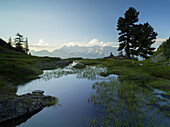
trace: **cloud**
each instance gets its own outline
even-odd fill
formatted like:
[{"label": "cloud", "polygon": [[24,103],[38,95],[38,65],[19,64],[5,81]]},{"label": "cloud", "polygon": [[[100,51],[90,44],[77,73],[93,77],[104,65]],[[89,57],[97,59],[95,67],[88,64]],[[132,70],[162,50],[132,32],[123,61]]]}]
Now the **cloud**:
[{"label": "cloud", "polygon": [[167,38],[163,39],[164,38],[158,38],[156,39],[155,40],[155,41],[154,45],[158,45],[163,44],[161,43],[167,40]]},{"label": "cloud", "polygon": [[37,45],[38,46],[48,46],[48,43],[45,43],[43,39],[40,39]]},{"label": "cloud", "polygon": [[67,46],[76,46],[74,45],[81,46],[89,47],[96,46],[113,46],[117,47],[118,46],[118,42],[104,42],[100,41],[97,39],[92,39],[91,41],[87,42],[71,42],[61,45],[60,48],[64,46],[64,45]]},{"label": "cloud", "polygon": [[34,47],[48,47],[50,45],[47,43],[43,41],[45,40],[41,39],[40,39],[37,44],[33,44],[29,46]]},{"label": "cloud", "polygon": [[[87,47],[98,46],[106,46],[119,47],[119,42],[106,42],[100,41],[97,39],[93,39],[87,42],[72,42],[66,43],[60,46],[52,45],[49,44],[43,41],[45,40],[41,39],[40,39],[37,44],[30,45],[30,48],[37,51],[39,50],[43,50],[43,49],[47,50],[52,51],[56,49],[59,49],[64,46],[76,46],[74,45]],[[157,48],[162,42],[166,40],[167,39],[162,38],[159,38],[155,39],[155,43],[152,45]]]},{"label": "cloud", "polygon": [[33,44],[29,45],[31,50],[40,51],[41,50],[45,50],[52,51],[56,49],[56,46],[52,45],[50,45],[47,43],[43,41],[45,40],[41,39],[40,39],[37,44]]},{"label": "cloud", "polygon": [[162,38],[158,38],[157,37],[156,42],[162,42],[166,40],[168,38],[164,39]]},{"label": "cloud", "polygon": [[104,43],[99,41],[98,39],[93,39],[89,42],[88,42],[86,46],[90,46],[88,47],[93,46],[103,46]]}]

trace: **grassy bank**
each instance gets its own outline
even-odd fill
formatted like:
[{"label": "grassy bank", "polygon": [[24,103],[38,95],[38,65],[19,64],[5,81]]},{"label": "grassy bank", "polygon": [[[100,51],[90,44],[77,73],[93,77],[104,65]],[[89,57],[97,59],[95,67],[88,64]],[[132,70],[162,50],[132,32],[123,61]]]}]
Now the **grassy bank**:
[{"label": "grassy bank", "polygon": [[89,60],[81,60],[79,61],[87,65],[99,65],[103,67],[107,67],[108,72],[106,73],[108,74],[100,74],[103,75],[103,76],[111,74],[118,74],[121,81],[128,82],[132,82],[138,85],[145,87],[149,89],[156,88],[165,91],[170,95],[170,67],[165,65],[164,66],[160,63],[153,63],[146,61],[142,61],[126,60],[108,59],[96,59],[92,60],[88,59]]},{"label": "grassy bank", "polygon": [[[7,49],[3,48],[0,48],[0,91],[3,88],[8,91],[6,88],[9,84],[11,86],[24,83],[36,78],[37,78],[38,75],[42,73],[43,70],[48,69],[52,69],[56,68],[56,62],[60,60],[60,58],[53,58],[43,57],[39,57],[28,55],[22,53]],[[9,91],[11,92],[10,89]]]}]

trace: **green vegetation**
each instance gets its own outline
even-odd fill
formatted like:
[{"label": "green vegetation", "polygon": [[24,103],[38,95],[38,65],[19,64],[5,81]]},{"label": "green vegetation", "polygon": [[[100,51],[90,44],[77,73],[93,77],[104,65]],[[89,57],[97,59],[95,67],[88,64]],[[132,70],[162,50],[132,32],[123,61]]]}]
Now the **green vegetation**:
[{"label": "green vegetation", "polygon": [[[32,56],[6,48],[0,47],[0,86],[0,91],[8,92],[7,91],[6,87],[13,85],[21,84],[29,81],[33,79],[38,78],[38,75],[41,74],[44,69],[52,69],[56,68],[56,62],[60,60],[60,58],[48,58]],[[3,87],[4,89],[2,89]],[[5,91],[3,90],[5,89]]]},{"label": "green vegetation", "polygon": [[[108,60],[104,59],[89,59],[87,60],[80,60],[80,62],[85,64],[88,65],[99,65],[102,67],[106,67],[108,71],[106,72],[108,73],[101,73],[101,75],[106,75],[106,76],[110,74],[118,74],[119,76],[120,81],[129,82],[133,82],[138,85],[141,86],[145,87],[149,89],[152,89],[152,87],[157,88],[161,90],[163,90],[169,93],[170,91],[170,70],[169,66],[162,66],[162,64],[158,63],[154,63],[146,61],[125,60],[109,59]],[[160,82],[160,84],[156,83],[154,82]]]},{"label": "green vegetation", "polygon": [[43,102],[44,102],[46,106],[51,106],[57,103],[58,101],[59,100],[55,97],[48,96],[44,96]]},{"label": "green vegetation", "polygon": [[[138,126],[141,127],[160,126],[164,126],[168,125],[167,121],[168,121],[170,115],[169,108],[170,110],[169,103],[168,99],[161,98],[158,96],[164,96],[169,98],[170,94],[170,69],[168,65],[162,65],[162,63],[153,63],[148,60],[144,61],[130,60],[106,59],[87,59],[78,61],[87,65],[94,65],[94,66],[98,65],[102,67],[107,67],[107,72],[100,73],[101,76],[107,76],[111,74],[118,74],[118,80],[114,80],[112,79],[108,81],[97,82],[91,86],[96,92],[91,94],[91,98],[88,98],[88,102],[90,102],[97,106],[103,107],[99,112],[100,116],[93,116],[89,117],[89,126],[104,126],[108,127],[113,126],[120,127],[125,126],[130,127],[134,127]],[[156,93],[155,88],[167,92]]]},{"label": "green vegetation", "polygon": [[[103,107],[99,112],[101,114],[97,117],[90,117],[89,120],[89,124],[95,126],[104,126],[108,127],[113,126],[120,127],[124,126],[129,127],[145,127],[166,125],[166,123],[162,123],[162,119],[166,119],[164,117],[157,113],[157,112],[162,110],[162,108],[153,108],[156,103],[156,102],[161,101],[157,98],[155,98],[153,94],[148,90],[143,87],[139,86],[133,82],[120,82],[116,80],[109,80],[111,81],[96,82],[93,86],[95,85],[95,88],[93,87],[96,91],[96,94],[92,94],[91,97],[90,101],[95,105],[97,105]],[[167,109],[163,111],[165,112],[163,113],[169,114],[168,111],[168,105],[166,105]],[[156,116],[154,115],[158,116],[160,117],[154,117]]]}]

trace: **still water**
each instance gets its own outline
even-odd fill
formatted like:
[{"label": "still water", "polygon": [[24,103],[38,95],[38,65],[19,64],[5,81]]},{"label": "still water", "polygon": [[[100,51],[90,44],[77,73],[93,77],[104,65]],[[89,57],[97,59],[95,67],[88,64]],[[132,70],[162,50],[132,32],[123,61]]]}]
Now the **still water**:
[{"label": "still water", "polygon": [[58,102],[55,106],[47,107],[40,111],[40,112],[33,116],[25,122],[19,125],[18,127],[81,127],[88,126],[89,118],[93,116],[98,116],[98,111],[102,110],[102,107],[93,104],[88,102],[89,99],[94,92],[95,95],[96,91],[92,88],[92,85],[96,82],[106,81],[110,79],[110,78],[115,80],[117,79],[117,75],[111,75],[107,77],[102,77],[98,75],[102,72],[106,72],[106,68],[94,67],[87,67],[84,69],[74,69],[71,65],[63,69],[50,70],[46,71],[41,75],[40,74],[40,79],[35,80],[28,83],[27,84],[18,86],[18,88],[17,95],[21,95],[30,92],[30,93],[34,90],[43,90],[45,95],[49,95],[57,97],[59,101]]}]

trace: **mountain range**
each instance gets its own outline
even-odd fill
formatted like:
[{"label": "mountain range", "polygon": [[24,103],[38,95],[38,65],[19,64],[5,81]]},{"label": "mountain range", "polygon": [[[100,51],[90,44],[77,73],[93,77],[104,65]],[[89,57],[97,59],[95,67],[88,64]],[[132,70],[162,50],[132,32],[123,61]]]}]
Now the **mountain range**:
[{"label": "mountain range", "polygon": [[47,51],[49,50],[44,50],[38,51],[30,50],[30,52],[32,55],[41,56],[57,57],[66,58],[74,57],[91,58],[100,58],[104,57],[109,56],[112,51],[113,56],[114,55],[118,55],[117,47],[107,46],[94,46],[90,47],[82,46],[74,45],[76,46],[64,46],[66,45],[62,46],[62,47],[51,52]]}]

